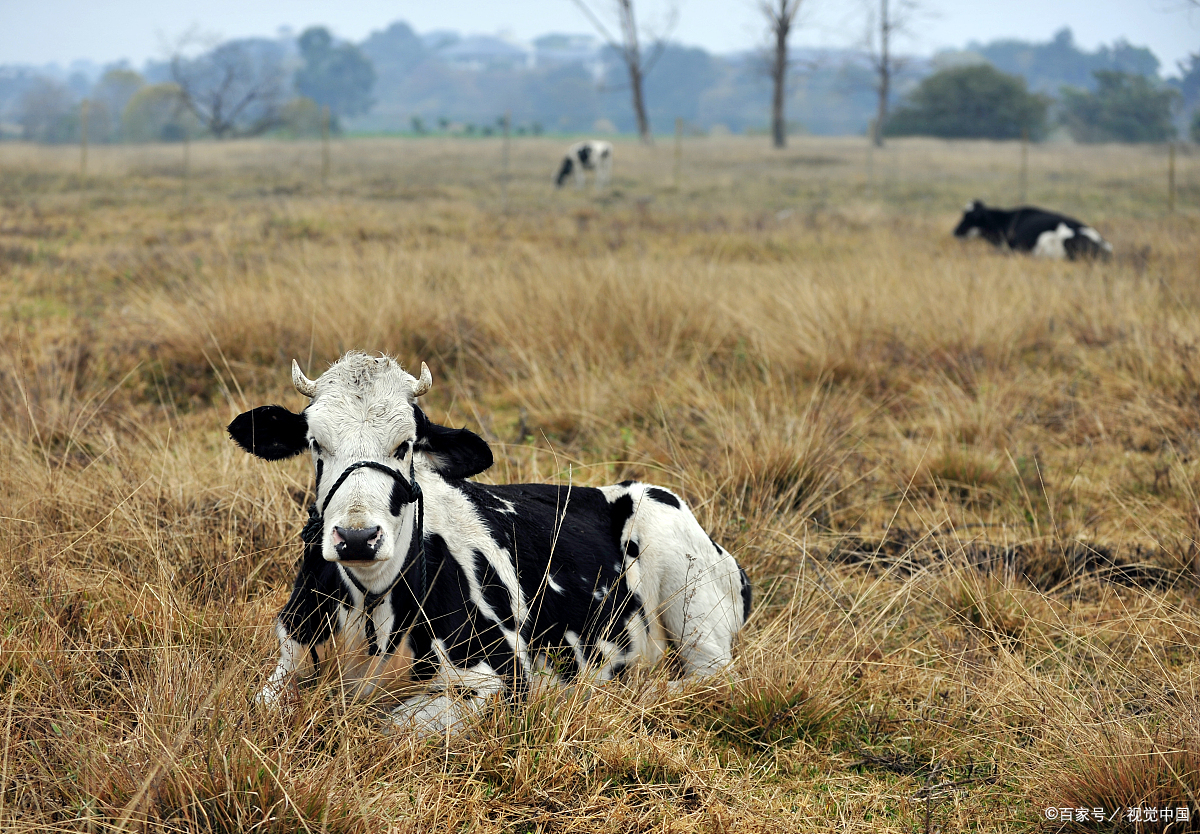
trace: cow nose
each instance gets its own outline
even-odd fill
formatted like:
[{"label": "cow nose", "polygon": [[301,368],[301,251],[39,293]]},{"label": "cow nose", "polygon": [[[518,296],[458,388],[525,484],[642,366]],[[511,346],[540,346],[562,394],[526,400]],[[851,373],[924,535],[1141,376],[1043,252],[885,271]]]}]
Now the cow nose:
[{"label": "cow nose", "polygon": [[374,559],[379,543],[381,530],[379,526],[358,529],[337,527],[335,525],[333,538],[336,551],[340,560],[347,561],[366,561]]}]

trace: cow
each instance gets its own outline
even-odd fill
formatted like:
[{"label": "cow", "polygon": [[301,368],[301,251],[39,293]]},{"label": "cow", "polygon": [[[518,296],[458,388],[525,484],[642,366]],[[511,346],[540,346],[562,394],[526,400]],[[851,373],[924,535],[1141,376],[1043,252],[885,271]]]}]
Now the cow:
[{"label": "cow", "polygon": [[1071,217],[1028,206],[1009,210],[987,208],[981,201],[976,200],[966,206],[962,219],[952,234],[959,238],[981,237],[998,247],[1045,257],[1073,260],[1092,258],[1108,259],[1112,252],[1112,246],[1094,229]]},{"label": "cow", "polygon": [[607,185],[611,178],[613,149],[609,142],[594,140],[586,140],[571,145],[563,159],[555,181],[557,187],[561,188],[569,177],[574,174],[576,186],[582,188],[585,183],[587,171],[595,171],[594,185],[597,190]]},{"label": "cow", "polygon": [[292,383],[310,402],[299,414],[278,405],[260,406],[235,417],[227,433],[241,449],[271,462],[310,452],[315,472],[314,500],[301,536],[303,549],[292,592],[275,621],[280,660],[256,700],[278,706],[299,675],[333,663],[352,696],[398,699],[390,720],[421,734],[454,732],[491,702],[522,699],[533,688],[552,685],[567,687],[614,679],[630,668],[653,666],[670,647],[684,677],[714,677],[730,664],[734,642],[751,606],[751,584],[733,556],[706,534],[681,497],[665,488],[634,481],[596,488],[548,484],[491,485],[468,480],[494,463],[489,445],[472,431],[436,425],[418,402],[433,384],[425,362],[418,379],[402,369],[396,359],[353,351],[339,358],[314,382],[292,361]]}]

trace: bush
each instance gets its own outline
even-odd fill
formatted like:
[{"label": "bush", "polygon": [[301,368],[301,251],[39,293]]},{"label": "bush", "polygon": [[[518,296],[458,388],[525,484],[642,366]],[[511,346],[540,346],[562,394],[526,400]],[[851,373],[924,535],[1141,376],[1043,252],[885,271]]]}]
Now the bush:
[{"label": "bush", "polygon": [[128,141],[139,142],[181,141],[188,136],[198,134],[202,128],[194,116],[184,109],[179,86],[171,83],[145,86],[133,95],[122,114],[122,134]]},{"label": "bush", "polygon": [[1040,138],[1045,133],[1048,98],[1028,91],[1024,80],[985,64],[946,69],[927,77],[910,96],[907,105],[896,110],[885,124],[884,133],[891,136],[920,135],[955,138],[1014,139],[1027,130],[1031,138]]},{"label": "bush", "polygon": [[1097,92],[1062,88],[1062,121],[1077,142],[1160,142],[1174,138],[1176,131],[1171,119],[1171,108],[1179,93],[1175,90],[1153,86],[1147,77],[1116,71],[1097,71],[1093,74],[1099,85]]}]

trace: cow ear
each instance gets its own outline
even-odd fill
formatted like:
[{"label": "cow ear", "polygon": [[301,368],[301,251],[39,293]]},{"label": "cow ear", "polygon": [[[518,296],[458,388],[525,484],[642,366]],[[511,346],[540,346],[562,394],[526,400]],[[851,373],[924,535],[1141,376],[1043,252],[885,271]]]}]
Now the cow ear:
[{"label": "cow ear", "polygon": [[229,425],[227,430],[231,438],[244,450],[266,460],[278,460],[294,456],[307,449],[307,421],[304,414],[295,414],[278,404],[259,407],[239,415]]},{"label": "cow ear", "polygon": [[488,469],[493,463],[493,455],[486,441],[466,428],[456,429],[440,426],[429,421],[420,408],[416,408],[417,434],[415,449],[424,454],[435,470],[445,478],[458,479],[474,476]]}]

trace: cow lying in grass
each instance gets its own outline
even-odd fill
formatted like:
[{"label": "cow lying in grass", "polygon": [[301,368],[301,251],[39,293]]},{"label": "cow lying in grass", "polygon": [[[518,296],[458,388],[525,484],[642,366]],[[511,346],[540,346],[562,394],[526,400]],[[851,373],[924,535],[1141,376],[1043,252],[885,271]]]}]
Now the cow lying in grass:
[{"label": "cow lying in grass", "polygon": [[967,205],[963,217],[953,233],[958,238],[981,237],[996,246],[1020,252],[1029,252],[1037,256],[1073,260],[1084,258],[1109,258],[1113,248],[1096,230],[1071,217],[1032,207],[1022,207],[1011,210],[990,209],[977,200]]},{"label": "cow lying in grass", "polygon": [[293,363],[293,384],[312,401],[299,415],[277,405],[258,407],[233,419],[228,431],[239,447],[269,461],[311,452],[315,469],[315,501],[303,534],[303,556],[291,596],[276,620],[281,658],[258,700],[275,704],[296,675],[335,657],[350,689],[364,694],[402,682],[424,684],[424,692],[405,698],[393,713],[394,721],[431,733],[457,726],[498,695],[520,698],[534,680],[605,681],[636,664],[654,664],[671,645],[686,676],[710,676],[725,668],[751,602],[748,580],[732,555],[708,537],[683,502],[667,489],[634,482],[599,488],[533,484],[486,485],[468,481],[494,462],[487,442],[466,429],[450,429],[431,422],[417,402],[432,386],[426,365],[417,380],[391,359],[351,351],[313,382]]}]

